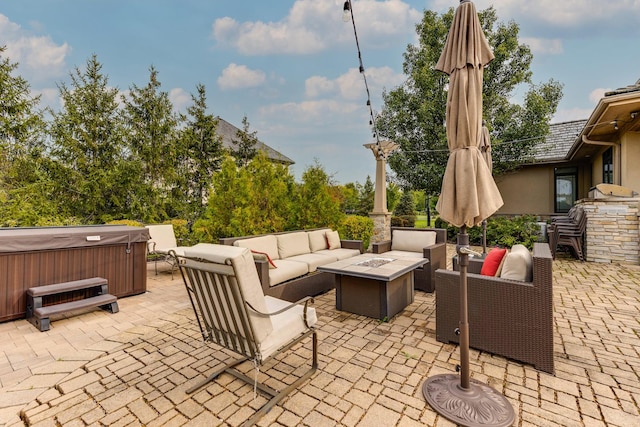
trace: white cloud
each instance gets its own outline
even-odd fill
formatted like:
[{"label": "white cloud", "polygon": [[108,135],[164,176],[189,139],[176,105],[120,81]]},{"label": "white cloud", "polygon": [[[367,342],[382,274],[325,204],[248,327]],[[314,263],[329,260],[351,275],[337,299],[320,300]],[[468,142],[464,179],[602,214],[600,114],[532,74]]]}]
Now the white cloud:
[{"label": "white cloud", "polygon": [[192,100],[190,93],[181,88],[172,88],[169,93],[169,98],[173,105],[175,110],[180,111],[184,111],[190,104]]},{"label": "white cloud", "polygon": [[[276,22],[264,22],[260,21],[240,23],[229,17],[217,19],[212,26],[212,35],[220,45],[229,45],[245,55],[291,54],[311,54],[326,50],[338,43],[344,44],[345,39],[354,37],[351,24],[345,24],[340,18],[342,11],[342,2],[334,0],[296,0],[287,16]],[[369,47],[383,47],[395,42],[400,37],[413,36],[415,32],[414,26],[422,17],[422,13],[412,8],[407,4],[399,0],[369,1],[353,1],[353,11],[357,24],[357,29],[360,37]]]},{"label": "white cloud", "polygon": [[[621,20],[636,27],[640,14],[640,0],[619,0],[608,2],[604,2],[600,0],[567,0],[561,1],[553,0],[524,1],[520,0],[473,0],[478,10],[483,10],[491,6],[496,10],[501,20],[515,19],[516,23],[527,21],[559,28],[566,29],[581,27],[587,24],[596,24],[599,31],[603,25],[615,25],[619,27]],[[451,0],[433,0],[426,7],[443,12],[453,6]]]},{"label": "white cloud", "polygon": [[11,61],[19,64],[21,75],[29,80],[40,81],[64,75],[66,71],[65,59],[71,52],[71,48],[67,43],[57,44],[48,36],[37,36],[30,34],[19,25],[12,22],[5,16],[0,13],[0,38],[4,41],[1,43],[7,46],[4,53]]},{"label": "white cloud", "polygon": [[538,54],[545,54],[558,55],[564,53],[563,45],[560,39],[529,38],[524,37],[520,39],[520,42],[526,44],[530,47],[532,52],[534,56]]},{"label": "white cloud", "polygon": [[595,88],[589,95],[589,99],[594,105],[598,103],[600,99],[604,97],[605,93],[612,90],[611,88]]},{"label": "white cloud", "polygon": [[[357,68],[351,68],[344,74],[333,80],[320,76],[314,76],[309,78],[305,83],[306,92],[305,93],[307,97],[319,97],[325,95],[334,96],[338,96],[344,99],[351,100],[365,99],[366,94],[366,90],[363,77]],[[364,70],[371,95],[381,94],[384,88],[390,89],[399,85],[404,81],[405,77],[403,73],[397,73],[389,67],[374,67]]]},{"label": "white cloud", "polygon": [[555,123],[560,123],[569,121],[580,120],[588,119],[593,111],[593,108],[586,109],[577,108],[568,109],[558,110],[550,122]]},{"label": "white cloud", "polygon": [[230,90],[247,88],[261,86],[266,80],[266,76],[264,72],[260,70],[253,70],[244,65],[239,65],[232,63],[223,70],[221,75],[217,80],[218,86],[223,90]]},{"label": "white cloud", "polygon": [[316,125],[320,126],[324,123],[331,123],[337,118],[343,118],[361,109],[361,107],[352,103],[346,103],[333,100],[314,100],[296,103],[294,102],[267,105],[260,108],[259,112],[263,119],[267,119],[272,118],[280,120],[285,116],[292,125],[304,123],[308,124],[312,123]]}]

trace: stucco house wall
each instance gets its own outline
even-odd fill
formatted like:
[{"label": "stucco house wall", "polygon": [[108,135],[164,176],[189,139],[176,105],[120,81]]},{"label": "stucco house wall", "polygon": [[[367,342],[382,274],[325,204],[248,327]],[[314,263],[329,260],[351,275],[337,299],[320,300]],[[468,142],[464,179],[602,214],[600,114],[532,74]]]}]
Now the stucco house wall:
[{"label": "stucco house wall", "polygon": [[509,173],[495,178],[499,190],[503,198],[504,204],[497,213],[499,215],[516,215],[524,213],[536,215],[547,215],[553,211],[553,168],[545,165],[538,166],[530,166],[513,173]]},{"label": "stucco house wall", "polygon": [[622,136],[621,143],[621,181],[620,185],[627,187],[635,191],[640,192],[640,132],[627,132]]}]

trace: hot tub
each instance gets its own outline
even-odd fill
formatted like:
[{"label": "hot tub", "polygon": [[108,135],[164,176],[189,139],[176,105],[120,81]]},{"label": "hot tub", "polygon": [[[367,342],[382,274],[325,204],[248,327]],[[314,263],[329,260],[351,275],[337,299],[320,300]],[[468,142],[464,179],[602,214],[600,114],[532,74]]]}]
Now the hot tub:
[{"label": "hot tub", "polygon": [[13,228],[0,228],[0,322],[26,317],[26,290],[32,287],[94,277],[103,277],[108,280],[109,292],[119,298],[146,292],[147,271],[146,266],[146,243],[150,236],[146,228],[116,225],[100,225],[96,226]]}]

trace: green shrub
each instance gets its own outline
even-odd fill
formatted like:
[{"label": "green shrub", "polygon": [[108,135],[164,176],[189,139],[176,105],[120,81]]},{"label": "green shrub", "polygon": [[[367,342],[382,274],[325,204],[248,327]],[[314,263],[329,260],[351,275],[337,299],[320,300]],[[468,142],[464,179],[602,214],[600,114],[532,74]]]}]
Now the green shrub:
[{"label": "green shrub", "polygon": [[[487,220],[487,246],[511,247],[515,244],[522,244],[531,249],[538,238],[540,227],[537,223],[536,217],[532,215],[521,215],[523,216],[505,217],[492,217]],[[448,241],[452,242],[456,241],[459,229],[438,218],[435,220],[435,228],[446,228]],[[482,227],[480,225],[473,227],[468,227],[467,231],[469,235],[470,244],[478,246],[482,245]]]},{"label": "green shrub", "polygon": [[401,216],[392,216],[391,219],[391,226],[396,227],[415,227],[416,220],[416,216],[414,215],[403,215]]},{"label": "green shrub", "polygon": [[362,240],[365,250],[368,248],[372,235],[373,237],[374,223],[371,218],[354,215],[347,215],[340,223],[338,227],[338,231],[341,237],[341,238],[349,240]]}]

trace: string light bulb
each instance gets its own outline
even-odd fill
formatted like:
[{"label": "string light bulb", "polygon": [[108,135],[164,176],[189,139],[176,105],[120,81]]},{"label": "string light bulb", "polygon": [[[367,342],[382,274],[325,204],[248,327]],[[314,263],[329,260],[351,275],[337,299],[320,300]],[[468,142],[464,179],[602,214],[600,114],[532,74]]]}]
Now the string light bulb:
[{"label": "string light bulb", "polygon": [[351,8],[349,0],[344,1],[343,12],[342,20],[345,22],[349,22],[351,19]]}]

